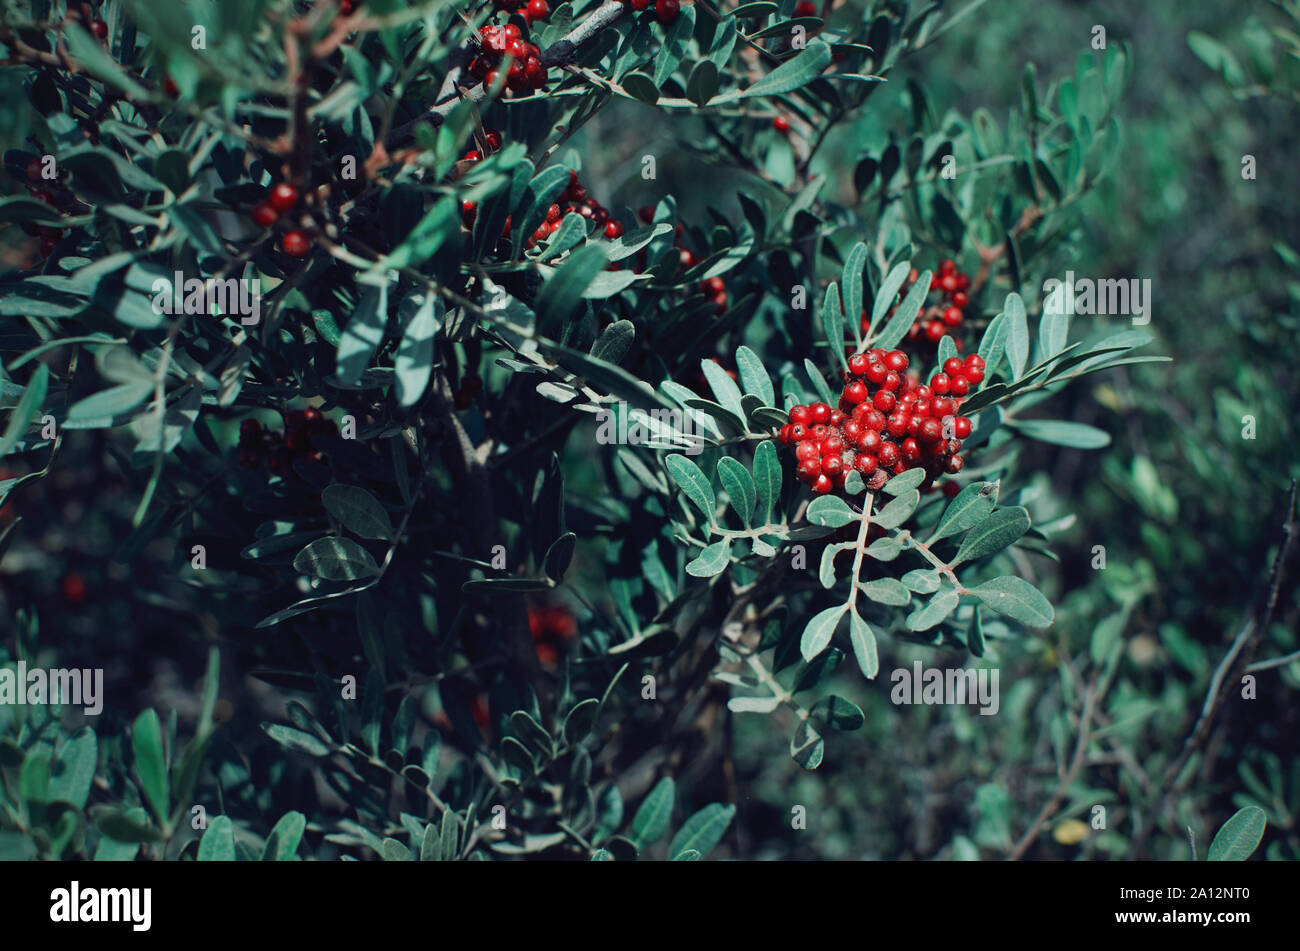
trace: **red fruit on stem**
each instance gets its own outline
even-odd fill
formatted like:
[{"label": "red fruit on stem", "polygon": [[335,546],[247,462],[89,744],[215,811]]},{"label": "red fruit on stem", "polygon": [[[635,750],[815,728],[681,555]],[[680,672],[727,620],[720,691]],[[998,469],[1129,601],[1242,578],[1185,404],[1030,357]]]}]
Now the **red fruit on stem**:
[{"label": "red fruit on stem", "polygon": [[789,121],[785,116],[778,115],[773,118],[772,123],[774,129],[778,132],[784,134],[790,132],[791,126]]},{"label": "red fruit on stem", "polygon": [[279,183],[271,188],[268,199],[269,204],[278,212],[287,212],[294,208],[298,200],[298,191],[294,186],[287,183]]},{"label": "red fruit on stem", "polygon": [[277,211],[269,203],[263,202],[255,206],[249,214],[254,223],[263,228],[267,228],[273,225],[277,221],[279,216]]},{"label": "red fruit on stem", "polygon": [[295,229],[288,232],[281,238],[281,246],[285,253],[296,258],[303,258],[310,252],[311,242],[307,235],[300,230]]},{"label": "red fruit on stem", "polygon": [[656,0],[655,7],[657,17],[662,24],[668,25],[676,21],[680,12],[680,4],[679,0]]}]

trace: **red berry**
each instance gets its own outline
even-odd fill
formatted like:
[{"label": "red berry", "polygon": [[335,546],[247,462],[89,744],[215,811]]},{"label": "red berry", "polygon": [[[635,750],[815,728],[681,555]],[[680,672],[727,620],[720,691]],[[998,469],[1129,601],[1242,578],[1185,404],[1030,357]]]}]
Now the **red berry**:
[{"label": "red berry", "polygon": [[960,472],[963,466],[963,459],[959,456],[954,455],[947,460],[946,469],[948,473],[953,474]]},{"label": "red berry", "polygon": [[856,405],[865,401],[869,395],[867,386],[862,381],[855,381],[846,386],[843,392],[844,399],[850,403]]},{"label": "red berry", "polygon": [[263,228],[267,228],[275,223],[279,216],[277,211],[268,203],[263,202],[255,206],[251,211],[250,216],[254,223]]},{"label": "red berry", "polygon": [[854,460],[854,468],[864,476],[868,476],[875,472],[878,465],[878,461],[876,457],[865,453],[859,453]]},{"label": "red berry", "polygon": [[902,385],[902,378],[898,372],[891,370],[887,372],[883,385],[883,388],[887,391],[895,392],[899,390]]},{"label": "red berry", "polygon": [[843,463],[839,454],[825,456],[821,461],[821,470],[824,475],[833,478],[843,473]]},{"label": "red berry", "polygon": [[946,328],[943,320],[931,320],[925,327],[926,338],[935,343],[942,339],[946,332]]},{"label": "red berry", "polygon": [[944,324],[950,327],[954,327],[960,324],[962,320],[963,314],[962,310],[958,307],[954,306],[950,306],[944,309],[942,316],[942,320]]},{"label": "red berry", "polygon": [[795,17],[805,17],[816,16],[816,5],[810,0],[801,0],[795,5],[794,14]]},{"label": "red berry", "polygon": [[796,468],[796,476],[802,481],[810,483],[821,475],[821,467],[820,460],[815,457],[801,459]]},{"label": "red berry", "polygon": [[934,393],[942,395],[949,392],[950,380],[947,374],[943,373],[939,373],[931,378],[930,385]]},{"label": "red berry", "polygon": [[984,368],[971,366],[965,370],[965,375],[968,381],[972,384],[977,384],[983,381],[984,377]]},{"label": "red berry", "polygon": [[805,425],[792,423],[790,431],[790,438],[796,442],[804,440],[808,438],[808,430]]},{"label": "red berry", "polygon": [[851,373],[857,376],[865,376],[870,365],[869,357],[862,353],[856,353],[848,359],[848,368]]},{"label": "red berry", "polygon": [[604,231],[605,236],[611,240],[621,238],[624,233],[624,228],[622,224],[615,220],[610,220],[606,225]]},{"label": "red berry", "polygon": [[972,425],[970,419],[966,417],[957,417],[954,419],[953,432],[956,438],[961,439],[965,439],[970,436],[972,429]]},{"label": "red berry", "polygon": [[943,368],[944,373],[951,377],[964,372],[965,365],[961,359],[957,357],[951,357],[945,361]]},{"label": "red berry", "polygon": [[309,253],[311,246],[310,239],[302,231],[294,229],[288,232],[281,238],[281,246],[284,252],[295,258],[303,258]]},{"label": "red berry", "polygon": [[948,274],[940,277],[939,283],[939,287],[943,292],[951,294],[958,289],[958,282],[955,274]]},{"label": "red berry", "polygon": [[859,438],[864,431],[864,427],[859,420],[850,418],[846,420],[841,424],[841,428],[845,441],[851,445],[856,445]]},{"label": "red berry", "polygon": [[899,460],[899,449],[897,445],[891,442],[886,441],[881,444],[877,455],[880,465],[887,467],[897,464]]},{"label": "red berry", "polygon": [[86,599],[87,587],[81,575],[75,572],[71,572],[62,579],[61,586],[61,592],[65,601],[75,605],[80,604]]},{"label": "red berry", "polygon": [[829,422],[831,413],[830,407],[826,403],[818,401],[812,404],[809,408],[812,420],[814,424],[823,424]]},{"label": "red berry", "polygon": [[894,350],[885,354],[882,361],[889,370],[896,371],[900,373],[908,367],[909,361],[906,355],[901,350]]},{"label": "red berry", "polygon": [[950,386],[950,392],[955,396],[964,396],[968,394],[970,388],[968,378],[962,374],[958,374],[952,378]]},{"label": "red berry", "polygon": [[782,443],[787,445],[792,442],[791,428],[793,427],[788,423],[779,428],[777,439]]},{"label": "red berry", "polygon": [[901,445],[901,453],[904,460],[908,462],[914,462],[920,459],[921,453],[920,447],[916,439],[912,438],[906,438]]},{"label": "red berry", "polygon": [[650,0],[631,0],[631,4],[634,11],[640,12],[645,10],[649,5]]},{"label": "red berry", "polygon": [[[833,487],[832,481],[825,473],[817,476],[811,487],[815,493],[823,495],[829,493]],[[671,2],[675,10],[677,6],[677,0],[659,0],[657,5],[660,9],[667,2]]]},{"label": "red berry", "polygon": [[965,358],[965,366],[972,368],[985,369],[986,365],[985,360],[977,353],[972,353]]},{"label": "red berry", "polygon": [[789,132],[791,128],[789,120],[782,115],[778,115],[773,118],[772,123],[774,129],[778,132],[784,134]]},{"label": "red berry", "polygon": [[800,461],[811,458],[819,458],[820,454],[818,446],[811,441],[806,440],[796,444],[795,449],[795,457]]},{"label": "red berry", "polygon": [[655,8],[657,17],[661,23],[667,25],[675,22],[680,12],[680,4],[679,0],[656,0]]},{"label": "red berry", "polygon": [[964,273],[959,273],[957,276],[957,288],[961,291],[968,291],[971,283],[968,275]]},{"label": "red berry", "polygon": [[883,413],[888,413],[893,410],[897,400],[893,392],[886,390],[878,390],[873,399],[873,404],[876,409]]},{"label": "red berry", "polygon": [[534,21],[545,20],[550,14],[549,8],[545,0],[529,0],[526,9],[525,16],[530,22]]},{"label": "red berry", "polygon": [[271,189],[268,200],[270,205],[279,212],[286,212],[292,210],[298,201],[298,192],[295,187],[287,183],[278,183]]},{"label": "red berry", "polygon": [[969,295],[964,291],[958,290],[953,293],[952,298],[952,304],[959,308],[965,308],[969,303]]},{"label": "red berry", "polygon": [[919,427],[918,435],[923,442],[930,443],[934,443],[938,441],[942,438],[942,425],[939,420],[932,418],[927,418],[922,421]]},{"label": "red berry", "polygon": [[934,418],[941,419],[946,416],[954,414],[955,408],[954,400],[944,397],[938,397],[933,400],[931,404],[931,414]]},{"label": "red berry", "polygon": [[868,365],[865,375],[868,381],[879,386],[886,380],[889,370],[882,362],[873,362]]},{"label": "red berry", "polygon": [[954,275],[956,272],[956,266],[954,261],[950,259],[944,259],[939,263],[938,274],[941,276]]},{"label": "red berry", "polygon": [[106,23],[101,19],[96,18],[91,20],[89,25],[91,31],[96,38],[103,40],[107,37],[108,31]]},{"label": "red berry", "polygon": [[789,416],[791,423],[806,426],[812,422],[810,407],[800,404],[790,408],[789,412]]},{"label": "red berry", "polygon": [[859,436],[857,442],[857,447],[861,452],[876,454],[879,450],[883,441],[879,432],[874,430],[868,429]]}]

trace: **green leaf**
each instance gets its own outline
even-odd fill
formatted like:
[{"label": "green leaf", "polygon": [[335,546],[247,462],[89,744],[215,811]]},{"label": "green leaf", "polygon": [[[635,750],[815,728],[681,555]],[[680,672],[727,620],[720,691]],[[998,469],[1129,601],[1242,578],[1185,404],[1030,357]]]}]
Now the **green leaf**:
[{"label": "green leaf", "polygon": [[573,707],[564,720],[563,733],[566,742],[572,745],[577,743],[587,736],[594,725],[600,712],[600,702],[593,697],[580,702]]},{"label": "green leaf", "polygon": [[856,340],[861,338],[860,324],[863,307],[863,275],[868,255],[867,246],[862,242],[856,242],[846,256],[842,270],[841,281],[844,309],[844,318],[852,329]]},{"label": "green leaf", "polygon": [[[880,527],[886,529],[896,528],[908,519],[919,504],[920,496],[919,491],[914,489],[894,499],[875,514],[874,523]],[[904,472],[900,477],[908,475]]]},{"label": "green leaf", "polygon": [[662,86],[674,72],[685,55],[694,33],[695,21],[695,7],[691,5],[683,5],[676,20],[667,28],[658,53],[654,61],[655,69],[653,80],[656,87]]},{"label": "green leaf", "polygon": [[900,496],[920,486],[925,479],[927,471],[922,467],[909,469],[898,475],[891,478],[883,487],[883,491],[892,496]]},{"label": "green leaf", "polygon": [[1265,831],[1267,818],[1264,810],[1256,806],[1246,806],[1238,811],[1221,826],[1210,845],[1207,856],[1208,861],[1244,861],[1255,851]]},{"label": "green leaf", "polygon": [[69,429],[89,429],[106,428],[119,424],[123,418],[153,394],[154,389],[152,383],[122,383],[78,400],[68,410],[63,424]]},{"label": "green leaf", "polygon": [[746,393],[751,394],[762,400],[764,406],[775,406],[775,391],[769,375],[762,362],[754,351],[744,345],[736,350],[736,359],[739,375]]},{"label": "green leaf", "polygon": [[988,607],[1032,627],[1043,628],[1049,626],[1054,619],[1054,612],[1051,604],[1030,582],[1015,576],[1004,576],[990,580],[970,589],[970,593],[976,596]]},{"label": "green leaf", "polygon": [[384,861],[415,861],[415,857],[405,845],[396,839],[389,837],[382,840],[382,856]]},{"label": "green leaf", "polygon": [[701,368],[719,404],[736,416],[738,420],[742,420],[745,416],[741,402],[741,392],[739,386],[723,368],[714,360],[701,360]]},{"label": "green leaf", "polygon": [[432,862],[441,861],[441,842],[439,832],[436,824],[431,822],[426,825],[422,838],[419,858],[420,862]]},{"label": "green leaf", "polygon": [[879,603],[894,606],[902,606],[908,604],[911,599],[911,594],[905,585],[901,581],[891,578],[881,578],[867,582],[859,583],[859,590],[870,599]]},{"label": "green leaf", "polygon": [[377,540],[393,540],[393,529],[388,514],[374,496],[368,491],[359,487],[336,483],[328,486],[322,492],[321,501],[328,512],[345,528],[362,538]]},{"label": "green leaf", "polygon": [[572,532],[567,532],[550,545],[544,558],[544,573],[557,584],[563,581],[576,547],[576,534]]},{"label": "green leaf", "polygon": [[619,320],[612,323],[604,330],[591,347],[590,354],[595,358],[617,365],[627,353],[635,337],[635,325],[629,320]]},{"label": "green leaf", "polygon": [[311,542],[299,551],[292,562],[296,571],[326,580],[337,581],[353,580],[378,575],[379,568],[370,553],[349,538],[330,536]]},{"label": "green leaf", "polygon": [[901,581],[909,590],[919,594],[931,594],[938,590],[940,582],[938,569],[926,568],[913,570],[903,574]]},{"label": "green leaf", "polygon": [[875,636],[867,622],[854,611],[850,617],[850,638],[855,658],[862,673],[867,679],[875,679],[879,669],[879,660]]},{"label": "green leaf", "polygon": [[287,861],[294,860],[306,826],[306,818],[302,812],[290,811],[283,815],[273,828],[267,840],[261,856],[262,861]]},{"label": "green leaf", "polygon": [[944,620],[956,609],[959,601],[959,594],[955,588],[949,586],[943,588],[926,604],[920,604],[906,620],[907,627],[911,630],[918,631],[930,629]]},{"label": "green leaf", "polygon": [[538,173],[528,185],[525,200],[531,195],[532,201],[526,213],[518,224],[517,234],[525,239],[534,233],[545,219],[550,207],[567,187],[570,180],[571,169],[561,165],[552,165]]},{"label": "green leaf", "polygon": [[506,737],[501,741],[500,749],[503,759],[511,766],[526,776],[531,774],[535,767],[532,755],[522,743],[513,737]]},{"label": "green leaf", "polygon": [[842,313],[838,286],[833,281],[827,289],[823,300],[822,319],[823,329],[832,352],[843,369],[847,369],[847,359],[844,353],[844,314]]},{"label": "green leaf", "polygon": [[823,610],[808,621],[801,636],[800,651],[805,662],[810,662],[829,645],[840,620],[849,609],[846,603]]},{"label": "green leaf", "polygon": [[340,339],[336,360],[338,378],[344,385],[354,386],[360,382],[362,375],[383,338],[387,321],[387,283],[376,286],[369,286],[364,289],[361,298]]},{"label": "green leaf", "polygon": [[873,334],[898,299],[898,293],[910,272],[911,265],[910,261],[904,261],[894,266],[886,276],[879,289],[874,300],[870,324],[870,330]]},{"label": "green leaf", "polygon": [[835,695],[831,695],[816,705],[812,712],[822,717],[828,726],[839,731],[850,732],[861,728],[865,722],[865,716],[862,710],[854,703],[846,699]]},{"label": "green leaf", "polygon": [[659,840],[666,832],[675,801],[675,785],[672,777],[663,777],[652,789],[636,812],[628,832],[628,837],[639,851]]},{"label": "green leaf", "polygon": [[323,757],[329,755],[331,751],[330,747],[310,733],[282,724],[262,724],[263,731],[275,741],[290,750],[314,757]]},{"label": "green leaf", "polygon": [[1017,293],[1009,293],[1005,300],[1003,312],[1007,318],[1007,337],[1006,351],[1013,380],[1018,380],[1023,374],[1029,355],[1029,335],[1026,311],[1023,301]]},{"label": "green leaf", "polygon": [[986,379],[992,376],[1004,354],[1009,333],[1009,323],[1006,314],[997,314],[986,328],[978,348],[978,355],[985,360],[985,369]]},{"label": "green leaf", "polygon": [[25,434],[30,420],[39,410],[44,400],[48,385],[48,368],[42,363],[34,372],[9,420],[3,439],[0,443],[0,458],[11,452]]},{"label": "green leaf", "polygon": [[729,498],[731,506],[741,518],[747,528],[753,525],[753,513],[756,500],[757,488],[753,478],[743,464],[728,455],[719,460],[717,467],[717,475]]},{"label": "green leaf", "polygon": [[719,73],[717,65],[710,60],[704,59],[699,61],[691,72],[686,88],[687,98],[701,107],[707,104],[717,93],[719,86]]},{"label": "green leaf", "polygon": [[814,525],[833,527],[840,527],[858,520],[859,515],[853,511],[842,498],[832,495],[823,495],[813,500],[808,507],[806,514],[807,520]]},{"label": "green leaf", "polygon": [[434,338],[441,328],[444,306],[436,293],[423,294],[415,313],[406,325],[395,358],[394,368],[396,384],[396,393],[399,405],[409,407],[418,402],[424,393],[431,375],[434,361]]},{"label": "green leaf", "polygon": [[716,498],[710,482],[698,465],[683,455],[679,454],[671,454],[665,458],[665,465],[670,475],[678,486],[691,500],[701,512],[708,523],[712,525],[716,503]]},{"label": "green leaf", "polygon": [[667,854],[679,859],[687,851],[695,851],[701,857],[706,856],[717,845],[734,817],[736,809],[732,804],[711,803],[689,817],[671,841]]},{"label": "green leaf", "polygon": [[1010,507],[994,511],[968,532],[951,564],[955,565],[964,561],[977,559],[1002,550],[1022,536],[1029,529],[1030,519],[1027,510],[1022,507]]},{"label": "green leaf", "polygon": [[624,90],[637,99],[649,105],[653,105],[659,100],[659,89],[651,77],[641,73],[630,73],[623,77],[621,84]]},{"label": "green leaf", "polygon": [[568,318],[607,266],[608,259],[605,251],[598,242],[586,244],[572,253],[545,281],[535,303],[535,312],[552,326]]},{"label": "green leaf", "polygon": [[826,381],[814,363],[809,359],[805,358],[804,365],[810,380],[820,400],[832,406],[838,405],[838,400],[832,393]]},{"label": "green leaf", "polygon": [[770,524],[776,504],[779,502],[782,484],[782,474],[777,452],[773,443],[769,440],[764,440],[755,450],[753,467],[756,486],[756,509],[755,522],[759,525]]},{"label": "green leaf", "polygon": [[511,729],[518,738],[534,748],[545,757],[553,754],[554,748],[551,737],[541,725],[527,712],[522,710],[513,712],[509,720]]},{"label": "green leaf", "polygon": [[992,512],[997,502],[1000,483],[974,482],[964,487],[948,505],[929,539],[927,545],[948,536],[959,534],[982,520]]},{"label": "green leaf", "polygon": [[825,42],[815,41],[808,45],[805,51],[773,70],[741,93],[741,98],[782,94],[801,88],[816,79],[831,62],[832,50]]},{"label": "green leaf", "polygon": [[978,604],[972,612],[970,624],[967,631],[967,645],[973,656],[980,657],[984,656],[985,650],[985,641],[983,629],[982,612]]},{"label": "green leaf", "polygon": [[1057,420],[1018,420],[1010,419],[1005,422],[1027,437],[1052,444],[1081,449],[1095,449],[1102,448],[1110,444],[1111,438],[1110,434],[1096,427],[1078,422]]},{"label": "green leaf", "polygon": [[233,823],[230,818],[224,815],[218,815],[211,820],[200,841],[197,856],[198,861],[221,861],[232,862],[236,860],[235,845],[233,830]]},{"label": "green leaf", "polygon": [[927,270],[921,273],[898,306],[893,316],[873,342],[874,346],[888,350],[894,348],[903,340],[916,318],[929,292],[931,272]]},{"label": "green leaf", "polygon": [[801,720],[792,737],[790,750],[792,758],[803,768],[807,770],[814,770],[821,764],[824,754],[824,742],[820,735],[808,720]]},{"label": "green leaf", "polygon": [[98,744],[95,732],[90,727],[83,727],[63,741],[57,756],[52,763],[48,791],[50,801],[67,802],[83,810],[98,766]]},{"label": "green leaf", "polygon": [[725,539],[711,544],[702,550],[700,555],[685,566],[686,572],[692,576],[706,578],[713,577],[722,572],[728,566],[730,558],[731,540]]},{"label": "green leaf", "polygon": [[142,712],[133,723],[132,740],[136,777],[144,795],[160,824],[166,823],[169,808],[168,797],[169,788],[164,755],[162,730],[156,710],[149,709]]}]

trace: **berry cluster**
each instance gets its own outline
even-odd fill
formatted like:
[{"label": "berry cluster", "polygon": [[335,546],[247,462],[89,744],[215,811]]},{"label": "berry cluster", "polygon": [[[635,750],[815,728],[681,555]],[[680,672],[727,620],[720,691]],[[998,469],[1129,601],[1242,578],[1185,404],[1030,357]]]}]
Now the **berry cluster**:
[{"label": "berry cluster", "polygon": [[521,6],[517,0],[495,0],[497,7],[502,10],[515,12],[530,23],[547,19],[551,13],[546,0],[528,0]]},{"label": "berry cluster", "polygon": [[[915,343],[927,342],[932,345],[937,344],[945,335],[952,334],[963,323],[963,312],[970,302],[968,293],[971,283],[969,275],[957,270],[955,262],[950,259],[941,260],[937,273],[931,276],[930,291],[939,291],[939,301],[923,305],[906,338]],[[918,271],[913,267],[900,293],[900,300],[918,279]],[[863,332],[868,332],[864,323]]]},{"label": "berry cluster", "polygon": [[[667,26],[676,21],[680,13],[680,0],[655,0],[654,5],[655,16],[661,24]],[[638,13],[649,8],[652,0],[631,0],[632,9]]]},{"label": "berry cluster", "polygon": [[319,463],[324,461],[324,454],[314,446],[314,437],[338,434],[337,425],[314,408],[286,413],[284,431],[265,430],[256,419],[247,419],[241,422],[239,444],[239,464],[245,468],[256,468],[265,461],[271,473],[283,475],[289,472],[295,459],[306,459]]},{"label": "berry cluster", "polygon": [[[290,184],[281,182],[272,187],[266,200],[254,206],[250,213],[250,219],[261,228],[271,228],[286,214],[292,211],[299,202],[299,190]],[[280,240],[281,249],[292,257],[299,258],[305,257],[310,252],[311,242],[306,233],[296,228],[292,228],[283,234]]]},{"label": "berry cluster", "polygon": [[492,87],[497,83],[502,65],[507,57],[511,60],[506,75],[505,87],[516,94],[544,88],[547,80],[547,71],[541,63],[541,53],[538,46],[527,42],[518,26],[508,23],[504,26],[488,25],[483,27],[478,36],[478,53],[471,60],[468,67],[471,74],[481,80],[485,87]]},{"label": "berry cluster", "polygon": [[856,469],[873,490],[893,475],[917,466],[927,469],[927,485],[940,476],[960,472],[964,460],[957,454],[971,431],[970,419],[955,414],[963,400],[984,378],[984,361],[977,355],[950,358],[927,386],[906,372],[910,360],[902,351],[876,349],[851,357],[838,409],[821,402],[791,407],[790,422],[781,428],[778,441],[794,449],[797,477],[820,495],[841,487],[849,471]]},{"label": "berry cluster", "polygon": [[[729,301],[726,283],[721,277],[715,276],[701,281],[698,288],[714,305],[716,314],[720,315],[726,312]],[[679,272],[686,272],[698,263],[698,257],[681,243],[682,227],[679,223],[676,227],[674,246],[679,252]],[[648,225],[654,222],[655,209],[649,206],[644,206],[638,210],[638,216],[642,222]],[[644,262],[644,254],[637,259]],[[643,269],[638,267],[638,272]]]},{"label": "berry cluster", "polygon": [[577,635],[577,624],[575,618],[566,609],[556,606],[529,606],[528,611],[528,622],[531,636],[535,644],[538,658],[543,667],[550,669],[556,665],[560,654]]},{"label": "berry cluster", "polygon": [[[536,230],[526,239],[525,248],[530,249],[557,231],[566,215],[576,213],[596,226],[606,239],[617,240],[625,234],[624,225],[612,215],[610,211],[589,195],[586,188],[580,183],[577,172],[571,171],[567,188],[548,209],[546,217]],[[462,215],[465,227],[472,229],[477,215],[477,203],[468,200],[462,202]],[[502,140],[499,132],[487,131],[484,138],[487,146],[493,153],[501,147]],[[462,162],[476,163],[482,159],[481,153],[477,149],[467,152],[462,158]],[[512,222],[512,217],[507,217],[502,237],[508,236]]]}]

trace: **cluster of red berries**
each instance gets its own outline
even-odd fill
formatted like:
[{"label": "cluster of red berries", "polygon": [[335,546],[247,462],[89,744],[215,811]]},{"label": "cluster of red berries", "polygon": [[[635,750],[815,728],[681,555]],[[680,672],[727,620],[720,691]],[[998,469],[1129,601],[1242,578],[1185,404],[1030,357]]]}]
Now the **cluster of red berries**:
[{"label": "cluster of red berries", "polygon": [[528,622],[531,636],[536,646],[537,657],[542,666],[549,669],[556,665],[560,654],[577,635],[577,624],[575,618],[566,609],[556,606],[529,606],[528,611]]},{"label": "cluster of red berries", "polygon": [[[721,277],[716,276],[700,281],[699,291],[714,304],[716,313],[720,315],[726,312],[729,301],[726,283]],[[684,272],[694,267],[698,262],[698,257],[681,243],[682,227],[679,223],[676,227],[674,246],[679,252],[679,271]],[[644,206],[638,210],[638,216],[642,222],[648,225],[653,223],[655,211],[651,206]],[[638,267],[638,272],[643,269]]]},{"label": "cluster of red berries", "polygon": [[851,357],[838,409],[821,402],[791,407],[790,422],[781,428],[778,441],[793,448],[797,463],[796,476],[820,495],[842,487],[849,471],[857,470],[871,489],[879,488],[891,476],[915,467],[927,469],[927,485],[942,475],[959,473],[964,461],[957,453],[971,432],[971,420],[956,413],[962,401],[984,378],[984,361],[977,354],[949,359],[926,387],[917,377],[906,374],[909,359],[902,351],[874,349]]},{"label": "cluster of red berries", "polygon": [[[939,291],[939,302],[923,306],[908,333],[907,339],[916,343],[925,342],[936,344],[946,335],[954,332],[962,323],[964,310],[970,303],[968,291],[971,285],[970,275],[957,270],[955,262],[950,259],[941,260],[937,273],[931,276],[930,291]],[[918,271],[913,267],[904,286],[900,291],[900,299],[918,278]],[[868,331],[864,325],[863,332]]]},{"label": "cluster of red berries", "polygon": [[[272,187],[266,200],[253,207],[249,215],[254,223],[263,228],[270,228],[280,220],[281,216],[290,212],[296,207],[299,199],[299,192],[293,185],[281,182]],[[280,240],[281,249],[292,257],[299,258],[305,257],[311,248],[311,240],[301,229],[293,228],[284,233]]]},{"label": "cluster of red berries", "polygon": [[815,4],[809,0],[801,0],[796,5],[794,9],[794,17],[811,17],[817,15],[817,9]]},{"label": "cluster of red berries", "polygon": [[[662,25],[669,25],[676,21],[680,13],[680,0],[655,0],[654,5],[655,16]],[[632,9],[638,13],[649,8],[652,0],[631,0]]]},{"label": "cluster of red berries", "polygon": [[546,0],[529,0],[521,6],[517,0],[495,0],[497,7],[502,10],[513,11],[530,23],[547,19],[551,13]]},{"label": "cluster of red berries", "polygon": [[478,36],[478,53],[471,60],[468,67],[471,74],[481,80],[485,87],[492,87],[497,83],[504,60],[509,57],[511,61],[507,70],[505,87],[516,94],[544,88],[547,80],[547,71],[541,62],[541,51],[537,45],[527,42],[518,26],[508,23],[504,26],[487,25],[483,27]]},{"label": "cluster of red berries", "polygon": [[[597,226],[605,238],[616,241],[625,234],[624,225],[613,216],[610,211],[589,195],[586,189],[580,182],[576,172],[571,171],[568,184],[555,203],[551,204],[543,221],[535,231],[526,239],[525,248],[530,249],[557,231],[566,215],[574,212]],[[462,216],[466,228],[473,228],[477,213],[477,205],[474,201],[462,201]],[[501,147],[502,140],[499,132],[487,131],[484,136],[487,147],[493,152]],[[466,153],[460,161],[473,163],[481,160],[482,154],[476,149]],[[512,216],[507,216],[502,237],[508,236],[512,222]]]},{"label": "cluster of red berries", "polygon": [[295,459],[306,459],[319,463],[324,461],[324,455],[312,442],[316,436],[338,434],[337,425],[314,408],[286,413],[284,432],[263,429],[256,419],[246,419],[241,424],[238,446],[240,450],[239,463],[244,468],[255,468],[266,462],[271,473],[283,475],[289,472]]}]

